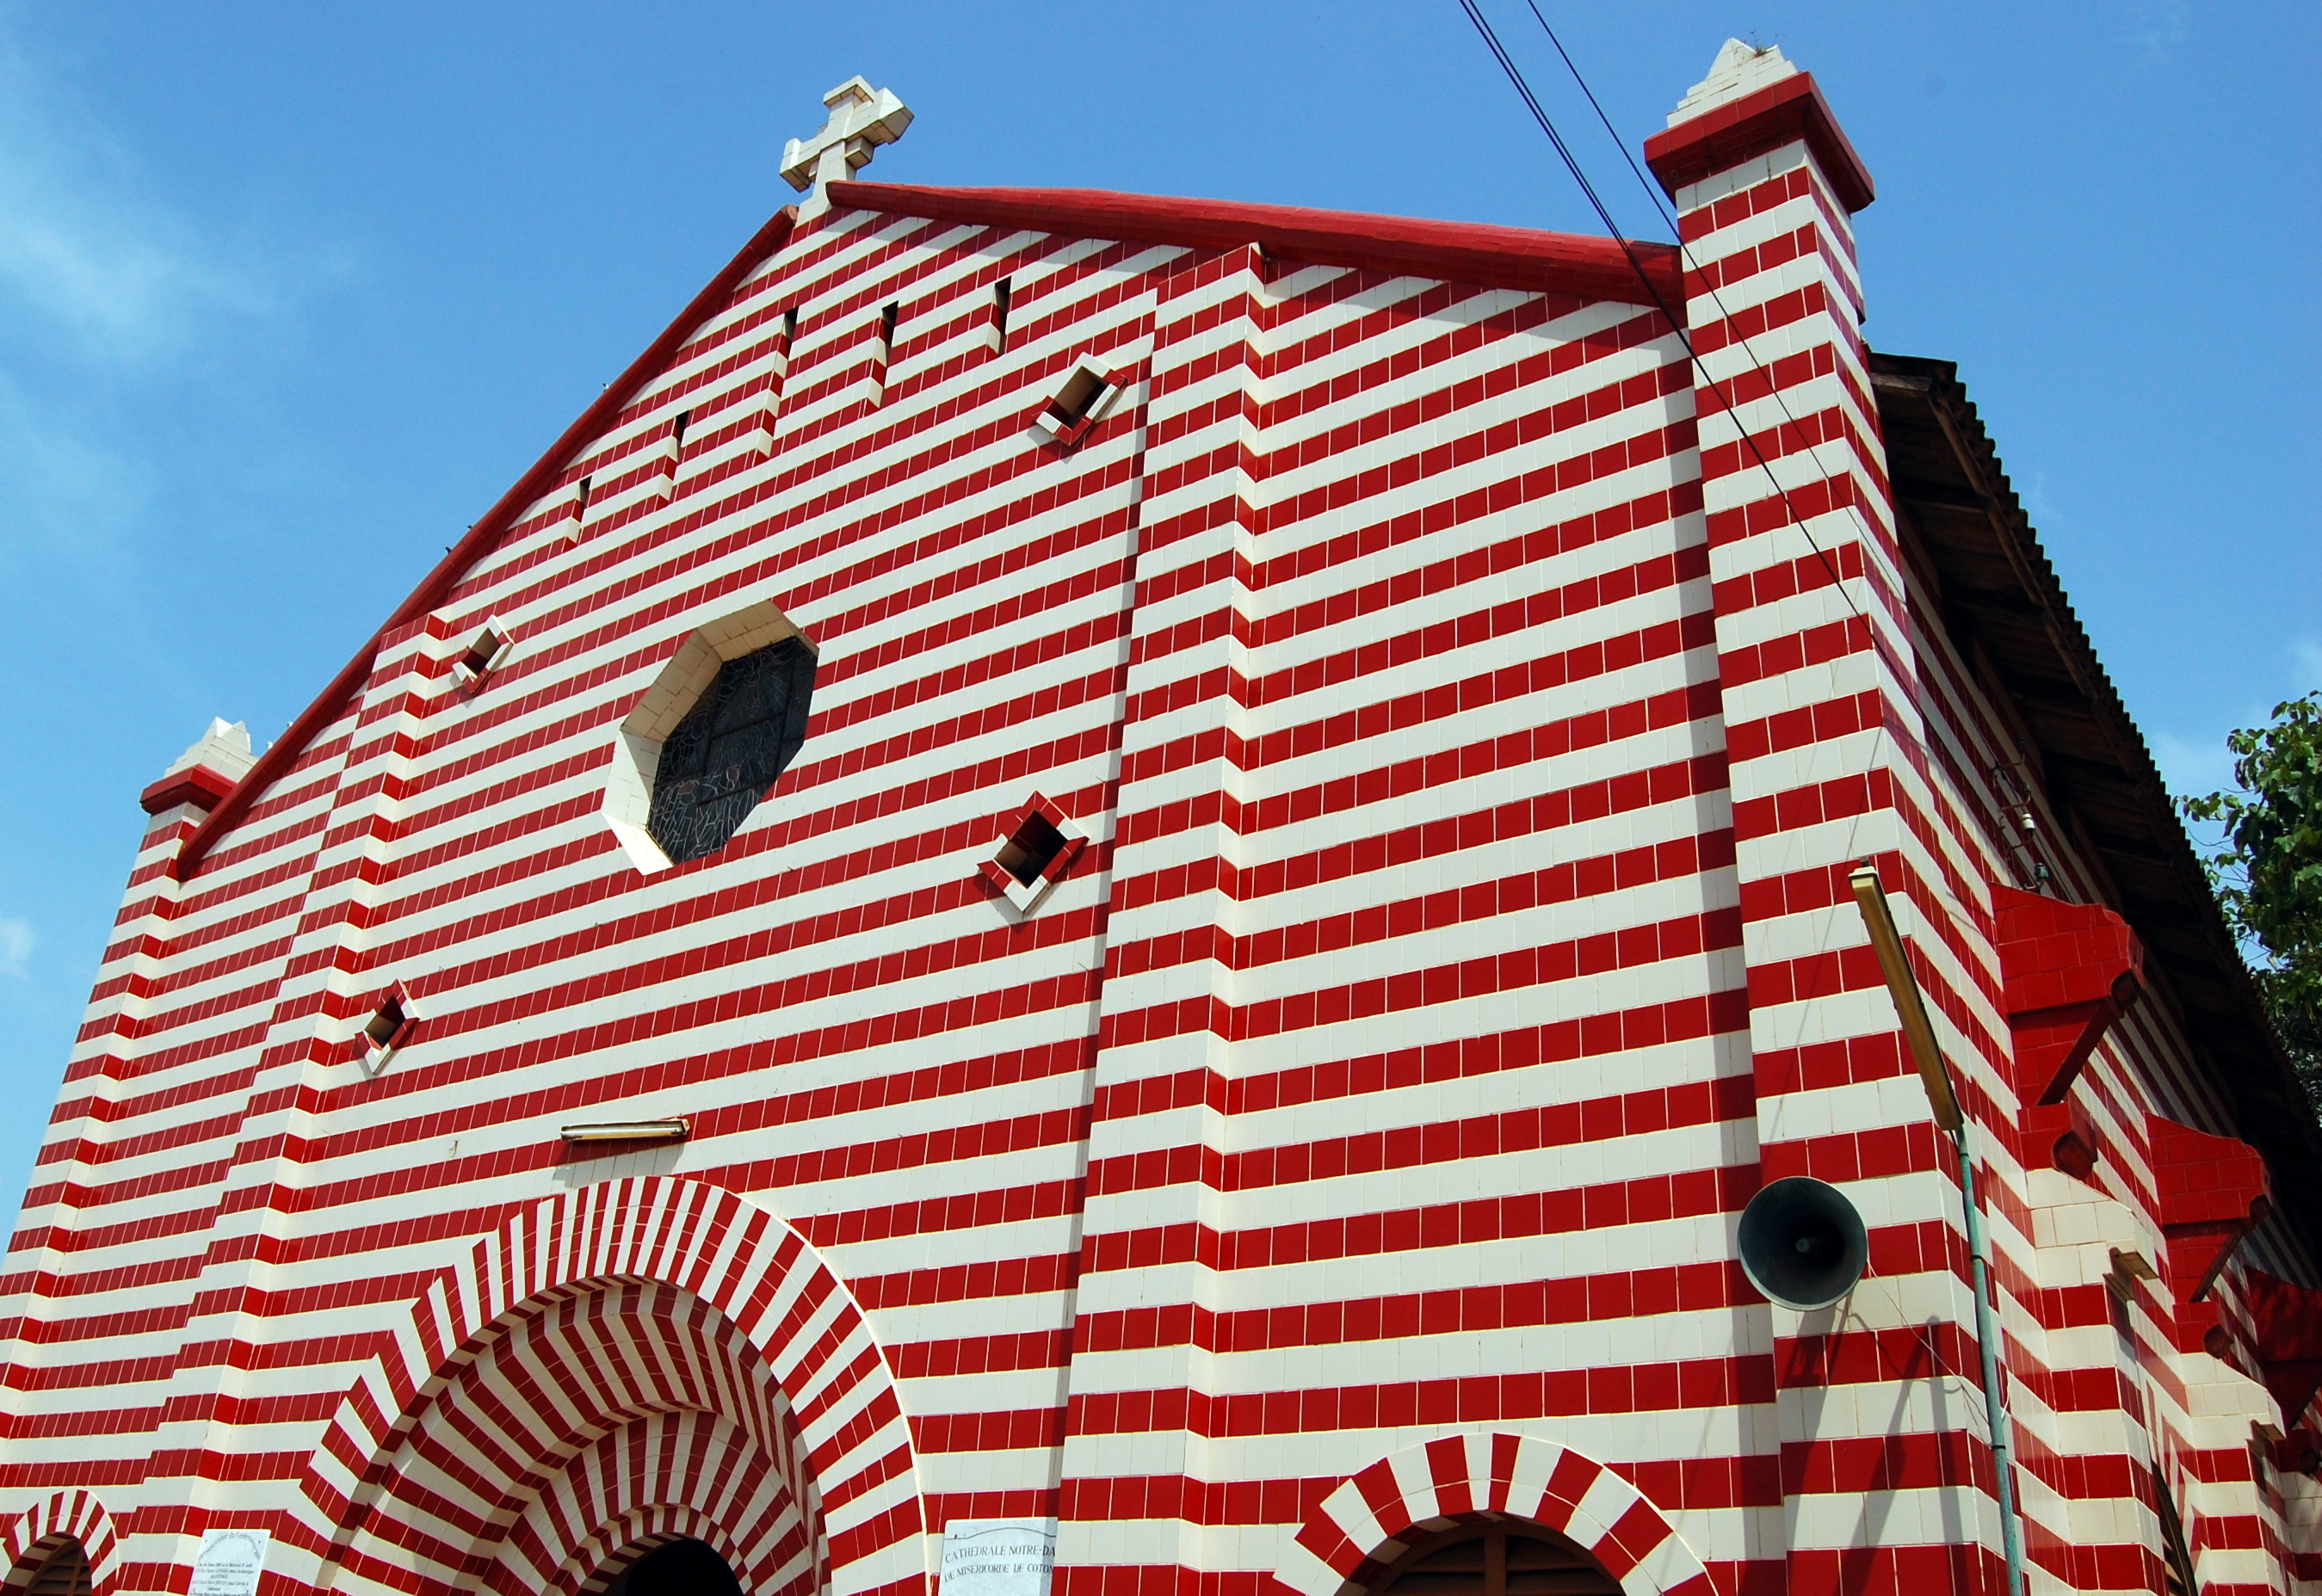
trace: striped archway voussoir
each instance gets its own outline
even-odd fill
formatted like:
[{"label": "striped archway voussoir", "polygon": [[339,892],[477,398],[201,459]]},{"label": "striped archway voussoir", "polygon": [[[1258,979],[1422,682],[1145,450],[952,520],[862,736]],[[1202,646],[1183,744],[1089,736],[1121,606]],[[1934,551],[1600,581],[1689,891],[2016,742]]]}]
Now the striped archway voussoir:
[{"label": "striped archway voussoir", "polygon": [[1295,1596],[1336,1596],[1362,1590],[1422,1535],[1490,1515],[1531,1520],[1563,1535],[1594,1555],[1632,1596],[1714,1596],[1709,1574],[1658,1508],[1609,1467],[1568,1446],[1535,1437],[1500,1433],[1451,1435],[1394,1453],[1366,1467],[1329,1495],[1297,1533],[1276,1577]]},{"label": "striped archway voussoir", "polygon": [[784,1398],[820,1494],[830,1549],[829,1588],[842,1596],[924,1580],[923,1518],[914,1450],[890,1365],[857,1302],[809,1243],[778,1215],[733,1190],[696,1178],[650,1176],[608,1181],[560,1193],[519,1208],[436,1277],[397,1324],[340,1401],[303,1482],[306,1497],[336,1527],[341,1546],[377,1498],[405,1435],[504,1332],[509,1317],[590,1287],[626,1281],[674,1287],[709,1305],[754,1346]]},{"label": "striped archway voussoir", "polygon": [[7,1521],[0,1531],[0,1567],[7,1571],[6,1585],[17,1586],[37,1571],[26,1565],[41,1544],[69,1537],[78,1542],[89,1565],[96,1596],[105,1596],[110,1589],[120,1561],[120,1539],[110,1514],[92,1492],[78,1489],[58,1491]]}]

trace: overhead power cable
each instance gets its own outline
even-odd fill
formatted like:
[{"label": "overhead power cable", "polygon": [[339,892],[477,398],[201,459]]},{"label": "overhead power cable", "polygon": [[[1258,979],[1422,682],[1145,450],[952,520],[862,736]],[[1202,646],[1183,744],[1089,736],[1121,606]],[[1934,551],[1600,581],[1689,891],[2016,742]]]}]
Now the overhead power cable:
[{"label": "overhead power cable", "polygon": [[[1841,579],[1832,558],[1814,536],[1750,429],[1742,424],[1723,388],[1709,376],[1683,320],[1668,306],[1611,215],[1610,212],[1476,0],[1460,0],[1461,5],[1604,223],[1614,236],[1653,304],[1662,311],[1701,379],[1708,386],[1796,526],[1829,577],[1841,599],[1858,620],[1867,620]],[[1666,205],[1658,184],[1646,175],[1535,0],[1525,2],[1677,244],[1681,269],[1690,274],[1693,262],[1677,220]],[[1803,435],[1782,393],[1746,338],[1733,341],[1760,378],[1791,434]],[[1860,506],[1850,497],[1843,506],[1865,543],[1872,534]],[[1723,321],[1732,320],[1716,287],[1705,280],[1702,286]],[[1873,728],[1873,747],[1889,731],[1883,716]],[[1937,880],[1935,889],[1961,913],[1966,911]],[[1858,813],[1850,830],[1849,851],[1863,816]]]},{"label": "overhead power cable", "polygon": [[[1696,373],[1728,416],[1741,439],[1829,578],[1834,590],[1858,620],[1868,620],[1848,591],[1833,561],[1812,534],[1750,427],[1742,419],[1723,387],[1710,375],[1690,336],[1685,317],[1668,303],[1590,179],[1476,0],[1458,0],[1461,7],[1627,260],[1653,305],[1661,312]],[[1803,436],[1773,380],[1743,338],[1734,342],[1761,378],[1792,435]],[[1677,235],[1677,225],[1665,210],[1660,213]],[[1533,14],[1546,30],[1546,20],[1533,5]],[[1613,131],[1600,106],[1596,111],[1609,132]],[[1681,236],[1678,244],[1681,264],[1686,259]],[[1725,308],[1710,290],[1723,317]]]},{"label": "overhead power cable", "polygon": [[[1526,0],[1526,5],[1552,46],[1655,211],[1677,241],[1681,260],[1690,268],[1690,253],[1675,216],[1666,205],[1661,187],[1644,173],[1627,141],[1623,140],[1536,0]],[[1778,388],[1747,341],[1740,341],[1740,348],[1766,383],[1769,396],[1793,430],[1798,425]],[[1703,287],[1723,319],[1730,322],[1732,317],[1716,286],[1704,279]],[[1862,533],[1868,534],[1858,507],[1850,501],[1846,507],[1854,515]]]},{"label": "overhead power cable", "polygon": [[1682,250],[1683,244],[1676,219],[1667,206],[1658,184],[1647,177],[1628,144],[1614,127],[1602,105],[1535,0],[1525,0],[1528,7],[1553,46],[1616,149],[1621,154],[1650,202]]}]

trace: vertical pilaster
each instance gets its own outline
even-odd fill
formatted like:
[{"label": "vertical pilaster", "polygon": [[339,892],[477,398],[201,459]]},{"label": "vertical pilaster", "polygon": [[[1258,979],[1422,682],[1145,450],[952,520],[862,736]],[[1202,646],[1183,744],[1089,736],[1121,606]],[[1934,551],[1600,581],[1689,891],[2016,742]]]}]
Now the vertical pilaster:
[{"label": "vertical pilaster", "polygon": [[[351,1065],[350,1039],[376,989],[392,974],[368,968],[370,924],[389,871],[395,834],[427,694],[443,669],[441,630],[431,619],[381,642],[370,677],[356,704],[329,816],[306,881],[299,922],[286,955],[265,1040],[243,1099],[239,1134],[217,1199],[193,1308],[146,1481],[139,1528],[145,1536],[194,1536],[215,1524],[281,1530],[263,1515],[219,1511],[229,1495],[219,1489],[240,1477],[234,1456],[247,1401],[265,1394],[259,1350],[271,1278],[297,1216],[308,1130],[327,1074]],[[151,1541],[161,1569],[190,1560],[195,1545],[187,1539],[169,1553]]]},{"label": "vertical pilaster", "polygon": [[[172,866],[209,811],[249,770],[252,762],[246,729],[216,722],[141,796],[150,818],[29,1187],[23,1218],[11,1242],[9,1266],[0,1286],[0,1366],[9,1373],[0,1403],[16,1436],[37,1428],[16,1423],[54,1400],[39,1373],[54,1361],[71,1361],[78,1350],[70,1343],[43,1348],[58,1286],[69,1278],[92,1186],[99,1186],[125,1099],[134,1099],[152,1004],[169,967],[180,916],[196,892],[179,882]],[[115,1575],[126,1582],[140,1577],[137,1564],[130,1561]]]},{"label": "vertical pilaster", "polygon": [[1230,1040],[1247,644],[1254,533],[1252,470],[1262,382],[1264,261],[1254,248],[1199,260],[1160,284],[1155,312],[1136,602],[1123,720],[1119,808],[1060,1509],[1058,1595],[1188,1589],[1207,1560],[1199,1543],[1218,1481],[1206,1455],[1220,1237],[1229,1229],[1221,1179]]}]

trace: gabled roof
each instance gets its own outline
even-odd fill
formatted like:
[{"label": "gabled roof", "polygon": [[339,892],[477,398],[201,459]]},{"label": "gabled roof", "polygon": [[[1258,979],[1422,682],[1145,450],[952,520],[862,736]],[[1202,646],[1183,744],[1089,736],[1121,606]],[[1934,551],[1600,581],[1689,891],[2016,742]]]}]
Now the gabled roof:
[{"label": "gabled roof", "polygon": [[2194,1052],[2227,1096],[2238,1135],[2265,1156],[2281,1205],[2293,1214],[2308,1239],[2322,1248],[2322,1129],[2271,1024],[2153,759],[2060,585],[1952,361],[1872,353],[1869,363],[1894,493],[1933,565],[1944,624],[1979,643],[2034,741],[2052,807],[2073,816],[2111,889],[2112,904],[2144,943],[2149,973],[2178,1001]]},{"label": "gabled roof", "polygon": [[[830,198],[840,207],[1097,238],[1218,250],[1257,244],[1277,257],[1632,304],[1650,303],[1641,270],[1670,305],[1683,296],[1676,247],[1513,228],[1281,206],[1074,189],[927,187],[861,182],[830,184]],[[181,881],[363,686],[385,636],[438,605],[590,442],[612,425],[628,403],[767,258],[783,246],[798,222],[796,207],[786,207],[765,223],[644,351],[476,523],[201,823],[171,863],[172,874]]]}]

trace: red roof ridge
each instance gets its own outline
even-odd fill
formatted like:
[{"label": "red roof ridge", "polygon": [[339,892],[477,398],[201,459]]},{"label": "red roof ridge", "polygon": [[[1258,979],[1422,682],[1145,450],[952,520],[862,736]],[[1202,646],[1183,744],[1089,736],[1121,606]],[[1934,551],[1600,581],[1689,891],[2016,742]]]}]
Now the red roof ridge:
[{"label": "red roof ridge", "polygon": [[1672,310],[1683,305],[1678,250],[1671,244],[1505,226],[1276,205],[1072,188],[944,187],[847,180],[828,186],[835,206],[948,221],[1028,227],[1046,232],[1227,250],[1254,243],[1283,258],[1642,305],[1653,302],[1648,281]]}]

